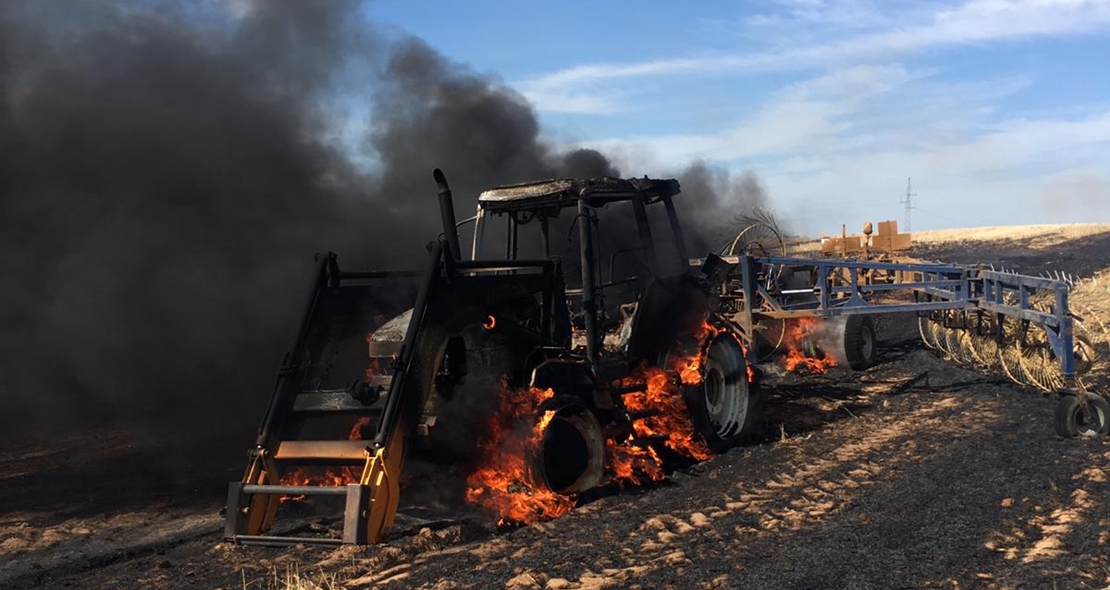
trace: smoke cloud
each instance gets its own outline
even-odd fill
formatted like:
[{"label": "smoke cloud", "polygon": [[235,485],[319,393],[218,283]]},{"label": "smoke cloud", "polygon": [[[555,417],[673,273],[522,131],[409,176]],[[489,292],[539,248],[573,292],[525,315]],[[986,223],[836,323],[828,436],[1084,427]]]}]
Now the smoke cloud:
[{"label": "smoke cloud", "polygon": [[[5,279],[0,294],[0,413],[9,428],[104,421],[195,426],[221,414],[254,425],[295,322],[313,251],[338,250],[345,266],[403,266],[417,261],[438,230],[430,172],[436,165],[447,170],[458,195],[472,195],[483,185],[567,174],[615,172],[598,152],[556,153],[541,141],[535,114],[522,98],[498,82],[451,63],[418,39],[388,39],[359,17],[360,2],[283,2],[246,3],[201,5],[187,9],[169,3],[7,3],[0,7],[0,272]],[[361,101],[371,103],[371,122],[365,129],[349,128],[337,106]],[[372,164],[355,165],[360,149]]]},{"label": "smoke cloud", "polygon": [[344,220],[362,197],[364,179],[323,136],[325,126],[315,102],[332,81],[326,64],[351,45],[338,12],[305,10],[300,3],[266,4],[241,21],[199,26],[191,16],[168,9],[47,2],[5,6],[0,14],[0,209],[1,292],[0,382],[3,417],[19,427],[70,421],[197,422],[256,398],[270,377],[258,368],[273,364],[289,336],[289,288],[299,282],[313,248],[352,246],[357,233]]},{"label": "smoke cloud", "polygon": [[[493,77],[481,75],[445,58],[419,39],[386,34],[363,18],[362,2],[236,1],[183,4],[160,2],[79,3],[45,0],[0,3],[0,339],[0,421],[9,434],[65,424],[140,424],[173,435],[221,423],[239,433],[254,427],[270,391],[277,363],[293,330],[314,251],[338,250],[343,267],[413,267],[440,230],[430,170],[443,167],[451,181],[462,220],[482,187],[546,177],[620,175],[605,156],[593,150],[560,151],[542,141],[536,114],[523,97]],[[754,179],[730,180],[704,166],[695,166],[681,177],[688,199],[706,199],[686,208],[711,230],[701,240],[713,242],[719,216],[709,211],[738,195],[755,203],[764,199]]]},{"label": "smoke cloud", "polygon": [[682,188],[681,198],[684,206],[684,220],[691,229],[688,239],[691,244],[691,253],[702,253],[721,250],[746,224],[744,217],[767,209],[769,202],[764,188],[755,173],[747,172],[735,177],[725,169],[712,166],[703,162],[696,162],[677,175]]}]

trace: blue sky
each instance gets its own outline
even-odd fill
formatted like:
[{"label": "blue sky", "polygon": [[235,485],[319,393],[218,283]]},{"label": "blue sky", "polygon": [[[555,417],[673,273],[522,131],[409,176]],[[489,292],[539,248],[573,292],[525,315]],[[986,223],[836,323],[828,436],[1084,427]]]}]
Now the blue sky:
[{"label": "blue sky", "polygon": [[699,159],[739,172],[750,169],[762,179],[778,213],[800,231],[836,233],[842,221],[856,226],[865,219],[904,218],[900,199],[910,176],[917,193],[912,229],[1029,223],[1110,221],[1110,0],[964,0],[960,1],[768,0],[747,2],[615,3],[568,1],[549,6],[533,2],[480,0],[433,5],[384,0],[368,7],[373,20],[419,36],[451,58],[501,78],[535,105],[548,140],[561,147],[590,146],[610,154],[625,175],[667,175]]}]

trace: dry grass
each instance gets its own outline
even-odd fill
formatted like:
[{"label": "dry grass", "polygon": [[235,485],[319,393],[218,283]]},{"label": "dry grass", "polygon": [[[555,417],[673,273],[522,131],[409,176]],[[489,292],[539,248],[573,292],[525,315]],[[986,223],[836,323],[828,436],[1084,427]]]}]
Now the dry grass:
[{"label": "dry grass", "polygon": [[302,573],[297,565],[291,565],[280,571],[276,568],[271,569],[268,576],[259,579],[248,581],[244,571],[242,579],[242,590],[248,590],[258,589],[265,590],[346,590],[345,586],[341,583],[337,574],[321,571],[315,575]]},{"label": "dry grass", "polygon": [[994,226],[971,228],[921,231],[912,233],[913,242],[923,244],[937,244],[959,242],[984,242],[1004,240],[1028,240],[1030,249],[1039,249],[1051,247],[1068,241],[1096,235],[1110,233],[1110,224],[1086,223],[1088,224],[1054,224],[1007,226]]}]

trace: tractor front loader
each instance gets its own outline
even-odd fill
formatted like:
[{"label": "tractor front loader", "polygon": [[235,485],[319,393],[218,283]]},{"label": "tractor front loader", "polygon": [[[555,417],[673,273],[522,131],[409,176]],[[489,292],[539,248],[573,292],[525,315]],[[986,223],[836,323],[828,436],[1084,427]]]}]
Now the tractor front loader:
[{"label": "tractor front loader", "polygon": [[[535,300],[542,302],[535,322],[515,334],[541,346],[565,339],[570,326],[552,309],[564,294],[556,263],[547,260],[459,261],[457,236],[453,231],[431,245],[423,271],[341,272],[335,254],[318,255],[305,313],[295,339],[282,364],[272,398],[254,444],[243,480],[230,484],[225,538],[244,544],[343,543],[376,543],[393,521],[399,498],[399,477],[431,394],[448,386],[460,359],[451,359],[453,338],[489,320],[497,311]],[[281,536],[268,535],[283,499],[315,495],[344,496],[345,504],[342,538]],[[319,388],[337,373],[363,376],[358,361],[343,364],[343,356],[365,359],[365,335],[376,327],[370,317],[379,317],[390,299],[403,301],[411,295],[412,309],[400,314],[402,339],[389,351],[380,375],[369,374],[338,388]],[[352,482],[321,486],[317,480],[300,485],[288,481],[287,475],[301,468],[326,466],[344,471]],[[306,432],[327,432],[312,420],[325,418],[325,425],[335,425],[334,416],[358,417],[364,426],[353,431],[354,439],[303,438]],[[436,170],[447,228],[455,228],[450,193],[443,176]],[[382,354],[382,343],[371,341],[371,350]],[[345,343],[355,345],[336,352]]]}]

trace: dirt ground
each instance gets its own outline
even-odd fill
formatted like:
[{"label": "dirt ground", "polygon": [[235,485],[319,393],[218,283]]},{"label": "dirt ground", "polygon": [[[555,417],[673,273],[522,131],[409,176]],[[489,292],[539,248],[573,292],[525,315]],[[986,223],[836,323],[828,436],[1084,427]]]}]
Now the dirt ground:
[{"label": "dirt ground", "polygon": [[[766,439],[677,472],[662,485],[607,495],[551,522],[503,531],[473,511],[446,516],[413,508],[404,510],[386,543],[373,547],[269,548],[234,546],[221,541],[226,484],[240,475],[244,448],[214,449],[210,440],[168,442],[114,432],[73,434],[50,442],[0,441],[0,588],[274,588],[290,573],[335,588],[902,588],[1110,588],[1110,439],[1062,440],[1051,431],[1052,401],[997,377],[964,370],[922,348],[913,317],[891,316],[880,322],[881,364],[861,373],[835,368],[826,375],[802,376],[768,368]],[[1086,321],[1104,328],[1110,316],[1110,226],[1066,232],[999,229],[997,237],[978,231],[976,241],[925,237],[915,253],[923,258],[993,264],[1033,274],[1055,273],[1098,278],[1078,281],[1072,298],[1092,312]],[[336,526],[336,516],[306,512],[298,516],[306,528]]]}]

